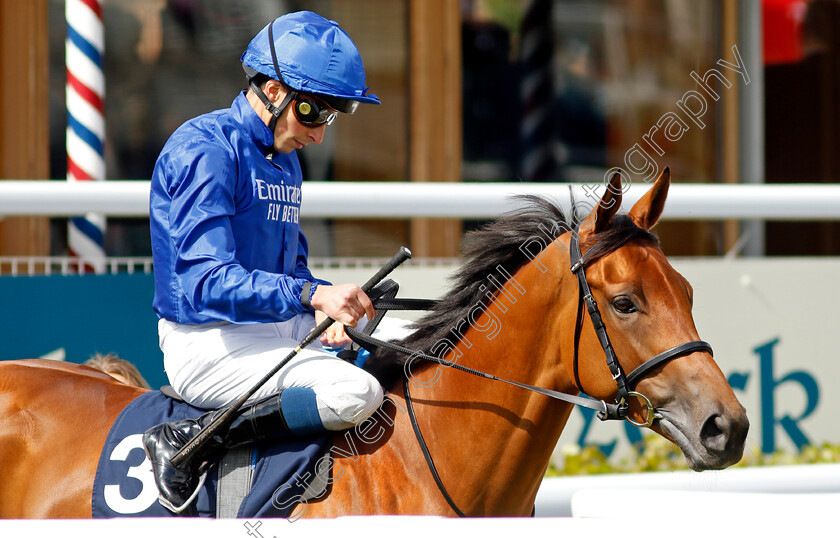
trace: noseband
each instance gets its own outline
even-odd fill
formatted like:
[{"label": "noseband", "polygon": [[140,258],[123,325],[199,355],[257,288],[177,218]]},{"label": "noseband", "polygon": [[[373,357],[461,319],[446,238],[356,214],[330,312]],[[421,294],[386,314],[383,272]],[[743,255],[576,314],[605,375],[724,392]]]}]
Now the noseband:
[{"label": "noseband", "polygon": [[[578,387],[583,391],[578,374],[578,355],[580,332],[582,325],[582,306],[585,304],[598,339],[605,353],[607,365],[617,386],[617,395],[614,403],[606,403],[603,410],[598,412],[598,418],[602,420],[625,419],[637,426],[651,426],[656,418],[661,418],[648,398],[634,390],[637,383],[655,368],[673,359],[699,351],[706,351],[713,355],[713,351],[709,343],[701,340],[691,341],[678,345],[655,356],[642,364],[627,375],[623,372],[609,338],[597,305],[586,278],[585,269],[590,260],[583,259],[580,246],[578,228],[571,233],[570,250],[571,272],[577,276],[579,291],[579,298],[574,347],[574,369]],[[628,416],[629,398],[639,398],[647,412],[644,422],[636,421]]]}]

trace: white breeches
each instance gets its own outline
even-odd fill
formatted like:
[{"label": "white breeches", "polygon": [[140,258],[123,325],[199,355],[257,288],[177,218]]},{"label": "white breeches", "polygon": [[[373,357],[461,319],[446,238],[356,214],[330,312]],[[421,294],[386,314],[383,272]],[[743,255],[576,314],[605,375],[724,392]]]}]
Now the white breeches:
[{"label": "white breeches", "polygon": [[[203,325],[183,325],[161,319],[158,326],[160,347],[164,355],[164,366],[171,385],[190,404],[206,409],[218,408],[230,403],[251,388],[296,347],[315,325],[313,315],[300,315],[283,323],[237,324],[222,322]],[[375,378],[361,369],[323,350],[318,340],[314,344],[302,350],[282,369],[253,395],[249,401],[259,400],[289,387],[309,387],[315,392],[319,415],[325,428],[329,430],[339,430],[351,427],[365,420],[380,407],[384,391]],[[411,332],[407,328],[409,321],[385,317],[373,335],[388,340],[402,338]]]}]

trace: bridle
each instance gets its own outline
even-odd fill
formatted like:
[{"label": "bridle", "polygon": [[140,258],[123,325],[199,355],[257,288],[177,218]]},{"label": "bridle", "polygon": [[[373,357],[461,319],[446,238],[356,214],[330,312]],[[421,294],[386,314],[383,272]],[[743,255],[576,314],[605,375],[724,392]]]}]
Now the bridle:
[{"label": "bridle", "polygon": [[[569,251],[571,272],[577,277],[579,291],[578,312],[576,325],[574,367],[578,388],[583,392],[578,376],[578,354],[583,305],[585,304],[597,336],[606,356],[606,362],[617,387],[616,399],[612,402],[574,395],[505,379],[396,344],[372,338],[369,333],[377,323],[369,323],[367,334],[345,326],[346,333],[358,343],[369,350],[381,347],[419,359],[454,368],[473,375],[499,381],[570,403],[595,410],[600,420],[627,420],[638,427],[649,427],[660,416],[647,397],[634,390],[637,383],[657,367],[673,359],[699,351],[713,352],[710,344],[701,340],[687,342],[662,352],[640,365],[628,375],[624,374],[611,343],[597,305],[585,276],[585,268],[592,261],[582,256],[577,228],[572,231]],[[436,301],[417,299],[399,299],[392,297],[396,292],[392,289],[391,297],[383,298],[385,292],[381,291],[379,295],[370,294],[376,309],[382,313],[388,310],[417,310],[430,309]],[[634,421],[628,414],[629,398],[638,398],[647,410],[645,421]]]},{"label": "bridle", "polygon": [[[673,359],[699,351],[704,351],[713,354],[710,344],[701,340],[686,342],[658,354],[637,367],[628,375],[624,374],[612,345],[585,274],[586,266],[592,261],[582,256],[578,228],[572,231],[569,251],[571,272],[577,276],[579,292],[574,351],[574,369],[578,387],[583,393],[578,374],[578,355],[580,334],[583,320],[582,311],[585,304],[597,336],[606,357],[606,362],[617,385],[616,399],[612,403],[583,396],[573,395],[500,378],[490,374],[395,344],[373,338],[369,335],[376,323],[369,323],[365,334],[350,327],[345,327],[347,334],[355,341],[369,350],[380,347],[489,379],[499,381],[535,392],[569,403],[595,410],[600,420],[625,420],[639,427],[650,427],[656,419],[662,418],[647,397],[634,390],[637,383],[657,367]],[[458,516],[465,517],[447,491],[438,473],[416,418],[409,390],[410,383],[408,374],[403,380],[404,395],[409,418],[419,445],[435,482],[448,504]],[[370,294],[375,307],[381,314],[388,310],[417,310],[430,309],[435,302],[421,299],[396,299],[394,290],[387,298],[384,291],[374,297],[375,290]],[[628,416],[630,398],[638,398],[646,411],[645,421],[637,421]]]},{"label": "bridle", "polygon": [[[625,419],[638,427],[650,427],[656,419],[662,418],[645,395],[633,390],[638,382],[655,368],[673,359],[699,351],[706,351],[713,355],[712,347],[707,342],[700,340],[683,343],[656,355],[636,368],[628,375],[624,374],[609,338],[599,310],[586,278],[585,271],[588,262],[581,253],[578,228],[571,233],[570,253],[571,272],[577,276],[579,295],[575,337],[574,368],[579,388],[583,391],[578,374],[578,355],[580,332],[582,325],[582,308],[585,304],[597,336],[606,357],[606,363],[617,386],[617,394],[614,403],[602,402],[605,408],[597,414],[600,420]],[[644,421],[636,421],[628,415],[629,398],[639,398],[647,412]]]}]

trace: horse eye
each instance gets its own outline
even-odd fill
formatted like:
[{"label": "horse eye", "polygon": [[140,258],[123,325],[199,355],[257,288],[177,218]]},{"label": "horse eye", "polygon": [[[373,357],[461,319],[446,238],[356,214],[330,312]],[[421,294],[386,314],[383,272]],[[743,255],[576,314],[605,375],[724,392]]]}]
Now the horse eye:
[{"label": "horse eye", "polygon": [[637,311],[636,307],[631,300],[626,297],[619,297],[612,302],[613,307],[616,311],[621,314],[629,314]]}]

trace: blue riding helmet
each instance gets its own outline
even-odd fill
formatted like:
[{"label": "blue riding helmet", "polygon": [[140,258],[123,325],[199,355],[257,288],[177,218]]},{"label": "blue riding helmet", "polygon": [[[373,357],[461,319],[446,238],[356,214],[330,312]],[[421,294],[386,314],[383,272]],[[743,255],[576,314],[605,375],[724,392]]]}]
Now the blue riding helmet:
[{"label": "blue riding helmet", "polygon": [[335,23],[307,10],[280,16],[260,31],[251,41],[241,58],[245,72],[251,78],[258,73],[280,81],[294,90],[325,96],[328,104],[343,112],[353,113],[358,103],[381,104],[379,98],[373,94],[367,94],[365,71],[360,54],[347,33]]}]

